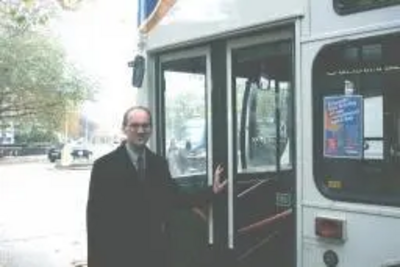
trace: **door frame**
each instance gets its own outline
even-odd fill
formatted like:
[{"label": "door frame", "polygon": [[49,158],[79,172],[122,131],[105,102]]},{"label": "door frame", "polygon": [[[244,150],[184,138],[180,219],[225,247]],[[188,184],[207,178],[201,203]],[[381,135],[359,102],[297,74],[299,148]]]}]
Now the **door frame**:
[{"label": "door frame", "polygon": [[[239,38],[228,40],[226,44],[226,67],[227,73],[226,77],[227,91],[227,97],[228,135],[227,142],[228,140],[228,164],[227,168],[228,190],[228,236],[227,245],[229,249],[234,249],[235,245],[235,227],[234,223],[235,219],[234,208],[235,197],[234,192],[234,177],[236,174],[235,167],[235,157],[236,151],[232,148],[237,147],[229,144],[233,144],[235,140],[234,135],[233,122],[236,118],[233,117],[234,110],[232,80],[232,54],[235,49],[245,48],[250,46],[266,44],[287,40],[292,40],[294,45],[295,36],[294,27],[290,25],[282,28],[276,29],[264,34],[260,34],[255,36],[246,36]],[[292,82],[295,87],[292,89],[293,95],[296,87],[296,81],[293,76]],[[292,99],[293,111],[295,102]],[[292,58],[294,58],[295,51],[293,51]],[[293,127],[295,127],[295,121],[293,121]],[[293,135],[293,139],[295,139],[294,132]],[[293,69],[296,67],[292,64]],[[293,168],[295,168],[295,161],[294,164]]]},{"label": "door frame", "polygon": [[[175,52],[160,53],[157,60],[159,72],[158,80],[159,84],[158,93],[159,97],[157,105],[158,109],[157,117],[162,119],[158,119],[157,143],[160,144],[159,148],[159,152],[165,155],[166,130],[165,123],[165,82],[162,76],[163,72],[162,64],[166,62],[197,57],[205,57],[206,61],[205,108],[206,113],[207,143],[207,184],[210,186],[213,182],[213,140],[212,135],[213,131],[212,122],[212,113],[209,111],[212,104],[212,82],[211,59],[211,50],[210,46],[202,46],[200,47],[186,49]],[[209,244],[214,244],[214,237],[213,208],[211,205],[208,212],[208,240]]]}]

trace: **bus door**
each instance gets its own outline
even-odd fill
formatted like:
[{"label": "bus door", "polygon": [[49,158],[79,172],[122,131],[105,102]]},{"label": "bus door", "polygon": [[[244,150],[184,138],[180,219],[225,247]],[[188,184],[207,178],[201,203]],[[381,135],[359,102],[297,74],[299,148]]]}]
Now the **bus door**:
[{"label": "bus door", "polygon": [[293,33],[286,29],[263,36],[235,40],[227,43],[228,133],[228,160],[227,175],[229,180],[228,189],[228,247],[233,250],[237,266],[295,266],[295,176],[294,99],[294,58]]},{"label": "bus door", "polygon": [[[162,147],[158,147],[168,160],[171,175],[182,191],[189,193],[204,189],[209,184],[212,178],[212,152],[210,148],[212,144],[210,132],[210,112],[206,112],[210,101],[210,57],[209,48],[201,48],[170,53],[161,55],[158,59],[159,84],[157,94],[158,119],[158,143]],[[212,237],[209,212],[208,206],[199,207],[191,209],[182,209],[175,212],[170,221],[168,227],[171,236],[170,253],[174,267],[179,267],[209,266],[208,243],[213,242],[207,238]]]},{"label": "bus door", "polygon": [[295,180],[294,126],[293,113],[294,109],[293,34],[291,30],[283,29],[267,35],[230,41],[214,40],[205,47],[178,51],[159,55],[157,64],[159,79],[157,98],[158,117],[163,119],[158,121],[158,150],[166,154],[172,176],[182,189],[191,192],[202,189],[211,184],[214,170],[220,164],[224,164],[225,176],[229,181],[227,191],[218,196],[211,208],[207,206],[176,212],[169,226],[171,237],[171,255],[174,265],[183,267],[210,266],[212,260],[216,266],[227,266],[225,259],[233,260],[235,265],[256,267],[269,265],[290,266],[295,265]]}]

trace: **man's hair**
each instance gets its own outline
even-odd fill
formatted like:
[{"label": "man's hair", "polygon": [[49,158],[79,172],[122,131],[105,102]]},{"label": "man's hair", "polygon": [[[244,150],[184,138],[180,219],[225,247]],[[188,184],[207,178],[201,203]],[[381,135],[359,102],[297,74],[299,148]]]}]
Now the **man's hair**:
[{"label": "man's hair", "polygon": [[140,110],[144,111],[148,114],[149,118],[149,121],[151,125],[152,123],[152,115],[150,109],[146,107],[142,106],[133,106],[126,110],[123,116],[122,127],[128,126],[127,125],[128,121],[128,117],[131,112],[135,110]]}]

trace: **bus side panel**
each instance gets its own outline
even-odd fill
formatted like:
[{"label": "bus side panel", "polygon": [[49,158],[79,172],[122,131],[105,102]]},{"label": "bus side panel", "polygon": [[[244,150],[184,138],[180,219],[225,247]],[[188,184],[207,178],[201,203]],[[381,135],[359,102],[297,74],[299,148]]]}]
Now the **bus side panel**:
[{"label": "bus side panel", "polygon": [[300,15],[304,13],[304,6],[305,0],[283,0],[279,1],[249,0],[245,1],[239,0],[235,0],[227,1],[223,0],[193,1],[178,0],[168,13],[154,29],[150,33],[148,39],[148,49],[151,50],[184,42],[201,39],[215,35],[219,35],[231,31],[235,31],[256,25],[264,24],[278,20]]},{"label": "bus side panel", "polygon": [[382,26],[386,24],[397,23],[398,26],[400,22],[400,5],[364,11],[346,15],[340,15],[335,12],[333,5],[334,0],[310,0],[311,6],[310,10],[311,34],[315,36],[326,35],[337,32],[342,31],[346,32],[365,27],[366,23],[370,25]]},{"label": "bus side panel", "polygon": [[[300,240],[298,250],[300,261],[297,266],[327,266],[324,262],[324,253],[330,250],[337,254],[339,262],[337,266],[346,267],[362,266],[367,267],[376,267],[399,266],[400,262],[400,241],[398,237],[400,233],[400,209],[396,207],[380,206],[368,204],[361,204],[331,200],[323,196],[320,191],[316,188],[315,177],[313,170],[313,149],[315,142],[313,135],[313,119],[306,119],[301,122],[304,136],[309,136],[309,138],[304,138],[300,147],[302,162],[304,167],[300,181],[302,190],[300,202],[301,206],[298,217],[301,228],[297,235]],[[303,118],[313,118],[312,99],[312,90],[321,90],[325,88],[313,88],[312,79],[312,67],[315,58],[324,45],[329,44],[343,40],[344,36],[333,39],[327,39],[320,41],[309,42],[302,40],[301,49],[302,60],[301,67],[302,101],[303,105],[299,108]],[[319,217],[335,218],[343,221],[345,241],[334,241],[318,237],[315,232],[315,220]],[[331,16],[337,16],[327,8],[331,8],[332,1],[312,0],[314,14],[318,13],[316,8],[322,8],[320,13],[325,15],[324,21],[330,21]],[[313,26],[313,32],[331,31],[332,27],[340,28],[339,24],[348,19],[339,22],[338,18],[332,20],[332,24],[323,22],[321,17],[318,27],[314,17]],[[363,16],[364,24],[368,16],[375,17],[375,23],[379,14],[383,16],[380,10],[367,11]],[[390,7],[385,11],[392,10],[400,11],[399,7]],[[361,38],[363,34],[353,35],[353,39]],[[391,12],[388,12],[386,19],[391,19]],[[358,25],[354,20],[352,25]]]},{"label": "bus side panel", "polygon": [[[400,239],[396,237],[400,236],[400,213],[396,217],[392,217],[375,214],[367,214],[334,210],[325,209],[314,207],[305,207],[303,210],[304,227],[303,232],[303,247],[302,251],[303,255],[303,262],[302,266],[324,266],[323,260],[323,256],[326,251],[331,250],[338,254],[339,266],[346,267],[360,266],[369,267],[387,266],[391,264],[400,263]],[[335,242],[317,237],[315,233],[315,219],[320,216],[338,218],[344,221],[345,240],[342,242]],[[354,205],[354,209],[359,209],[358,205]]]}]

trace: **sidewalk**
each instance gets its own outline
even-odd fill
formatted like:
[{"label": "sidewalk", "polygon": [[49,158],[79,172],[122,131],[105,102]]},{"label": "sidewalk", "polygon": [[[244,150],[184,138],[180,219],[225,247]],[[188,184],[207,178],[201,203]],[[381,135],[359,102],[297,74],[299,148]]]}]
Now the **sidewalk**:
[{"label": "sidewalk", "polygon": [[31,156],[9,156],[1,157],[0,160],[0,165],[18,164],[33,163],[44,162],[47,160],[47,156],[45,155],[33,155]]}]

